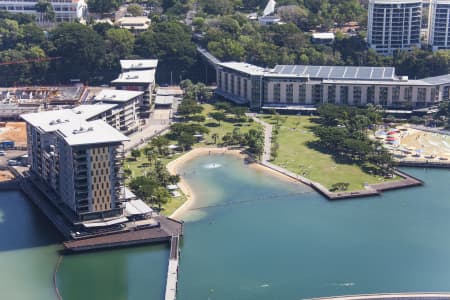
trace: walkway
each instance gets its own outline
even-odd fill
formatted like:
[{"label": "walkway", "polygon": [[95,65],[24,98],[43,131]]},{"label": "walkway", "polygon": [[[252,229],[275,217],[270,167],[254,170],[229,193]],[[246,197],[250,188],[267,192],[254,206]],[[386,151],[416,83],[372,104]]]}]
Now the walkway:
[{"label": "walkway", "polygon": [[165,300],[175,300],[177,291],[178,272],[179,258],[179,236],[172,236],[171,241],[171,245],[169,261],[167,276],[165,294]]},{"label": "walkway", "polygon": [[256,115],[252,114],[248,114],[248,116],[251,116],[254,121],[260,124],[264,127],[264,152],[262,156],[261,161],[263,163],[267,163],[271,158],[271,154],[272,136],[273,126],[270,124],[261,120],[261,119],[257,118]]}]

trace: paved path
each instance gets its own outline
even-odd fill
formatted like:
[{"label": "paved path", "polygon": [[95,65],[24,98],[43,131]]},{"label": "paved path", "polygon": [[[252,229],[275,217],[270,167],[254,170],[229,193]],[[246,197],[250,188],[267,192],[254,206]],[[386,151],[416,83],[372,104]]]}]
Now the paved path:
[{"label": "paved path", "polygon": [[273,126],[270,124],[261,120],[254,115],[248,115],[252,117],[254,121],[260,124],[264,127],[264,152],[261,159],[263,163],[264,163],[268,162],[271,158],[271,154],[272,136]]},{"label": "paved path", "polygon": [[446,299],[450,299],[450,293],[388,293],[386,294],[377,294],[355,295],[342,296],[332,297],[327,297],[307,299],[308,300],[360,300],[373,299],[371,300],[380,299],[415,299],[428,300],[432,299],[434,300],[441,299],[439,300]]}]

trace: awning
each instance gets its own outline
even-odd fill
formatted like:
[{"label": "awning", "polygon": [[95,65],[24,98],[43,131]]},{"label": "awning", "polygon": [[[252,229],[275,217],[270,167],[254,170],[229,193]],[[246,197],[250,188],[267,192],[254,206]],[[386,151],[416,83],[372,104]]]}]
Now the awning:
[{"label": "awning", "polygon": [[86,228],[102,227],[114,225],[123,223],[128,221],[129,220],[125,217],[121,217],[121,218],[111,220],[103,222],[83,222],[82,225]]}]

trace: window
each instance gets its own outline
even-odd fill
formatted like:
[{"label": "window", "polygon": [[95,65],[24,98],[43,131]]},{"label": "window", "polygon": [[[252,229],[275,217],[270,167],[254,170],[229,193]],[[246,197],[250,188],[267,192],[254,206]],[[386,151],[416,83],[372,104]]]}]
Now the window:
[{"label": "window", "polygon": [[356,105],[362,105],[362,99],[361,95],[362,91],[361,87],[357,86],[356,85],[353,89],[353,104]]},{"label": "window", "polygon": [[380,91],[379,102],[380,105],[386,106],[388,103],[387,104],[388,98],[388,88],[386,87],[380,87]]},{"label": "window", "polygon": [[348,104],[348,86],[341,86],[340,89],[340,103],[343,104]]},{"label": "window", "polygon": [[306,86],[302,84],[300,85],[299,86],[299,103],[304,104],[306,103]]},{"label": "window", "polygon": [[328,95],[327,102],[330,103],[334,103],[336,98],[336,86],[334,85],[328,87]]},{"label": "window", "polygon": [[274,83],[273,90],[273,102],[279,103],[280,101],[280,83],[276,83],[275,85]]},{"label": "window", "polygon": [[368,104],[371,103],[373,104],[374,103],[374,99],[375,95],[374,96],[375,87],[373,86],[369,86],[367,89],[367,102]]},{"label": "window", "polygon": [[286,85],[286,102],[289,103],[293,103],[293,84],[291,83]]}]

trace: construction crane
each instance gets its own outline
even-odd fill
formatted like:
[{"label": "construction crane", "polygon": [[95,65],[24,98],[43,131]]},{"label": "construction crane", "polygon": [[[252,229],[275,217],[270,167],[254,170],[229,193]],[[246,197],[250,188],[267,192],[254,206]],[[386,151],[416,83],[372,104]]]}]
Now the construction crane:
[{"label": "construction crane", "polygon": [[41,58],[24,60],[16,61],[4,62],[0,62],[0,66],[6,65],[23,64],[29,63],[42,62],[56,60],[64,58],[62,57],[44,57],[46,58]]}]

